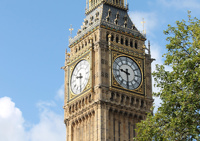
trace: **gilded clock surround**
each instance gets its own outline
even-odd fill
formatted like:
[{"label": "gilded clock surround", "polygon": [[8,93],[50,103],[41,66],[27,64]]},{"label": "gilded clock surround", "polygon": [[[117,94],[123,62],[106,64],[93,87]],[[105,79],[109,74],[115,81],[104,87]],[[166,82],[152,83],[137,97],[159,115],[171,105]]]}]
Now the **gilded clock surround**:
[{"label": "gilded clock surround", "polygon": [[116,80],[113,74],[113,69],[112,71],[112,75],[111,79],[112,83],[111,87],[114,87],[120,89],[124,89],[124,90],[140,94],[142,94],[143,96],[144,92],[144,87],[143,78],[143,74],[144,68],[143,70],[144,66],[143,68],[144,64],[143,66],[144,62],[144,60],[138,58],[137,60],[135,56],[131,56],[124,54],[122,55],[115,51],[113,51],[112,54],[113,58],[112,56],[112,62],[111,60],[112,64],[113,67],[113,62],[114,62],[116,58],[124,56],[130,58],[134,61],[135,61],[139,68],[141,72],[141,78],[142,76],[141,81],[141,82],[139,86],[137,86],[139,87],[133,90],[127,89],[121,86]]},{"label": "gilded clock surround", "polygon": [[80,58],[75,60],[77,61],[71,63],[69,66],[70,66],[69,69],[70,69],[69,72],[69,81],[70,83],[71,82],[71,78],[73,71],[76,66],[80,61],[85,60],[89,62],[90,66],[90,72],[89,81],[88,81],[86,86],[83,91],[79,94],[78,95],[73,93],[71,89],[71,85],[69,82],[69,97],[68,100],[70,100],[83,94],[88,91],[91,91],[92,87],[92,75],[91,77],[92,71],[92,67],[90,53],[89,51],[88,53],[86,53],[82,56],[78,57]]}]

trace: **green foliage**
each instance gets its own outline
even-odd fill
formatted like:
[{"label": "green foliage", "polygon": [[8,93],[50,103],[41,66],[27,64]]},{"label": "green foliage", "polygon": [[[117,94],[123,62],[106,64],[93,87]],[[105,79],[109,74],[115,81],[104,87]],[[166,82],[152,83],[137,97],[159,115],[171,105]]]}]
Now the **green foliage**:
[{"label": "green foliage", "polygon": [[[200,21],[196,18],[191,18],[190,12],[188,12],[188,23],[184,20],[176,22],[177,27],[173,27],[170,25],[168,25],[168,29],[163,33],[168,36],[166,39],[170,43],[166,45],[168,52],[162,56],[166,58],[165,60],[164,65],[157,65],[156,70],[153,74],[155,81],[155,86],[160,88],[160,92],[154,93],[154,96],[158,96],[162,99],[162,103],[157,112],[153,115],[149,114],[146,119],[137,125],[137,132],[138,134],[136,140],[139,141],[147,141],[151,140],[160,141],[181,141],[186,140],[190,141],[196,140],[200,140]],[[165,65],[172,67],[172,71],[166,71],[164,66]]]}]

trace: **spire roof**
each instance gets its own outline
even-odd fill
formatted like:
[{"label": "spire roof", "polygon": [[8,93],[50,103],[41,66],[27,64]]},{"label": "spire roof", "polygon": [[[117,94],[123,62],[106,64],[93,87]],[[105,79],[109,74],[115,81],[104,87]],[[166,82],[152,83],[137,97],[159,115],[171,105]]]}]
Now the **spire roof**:
[{"label": "spire roof", "polygon": [[[86,19],[85,17],[82,27],[81,25],[81,29],[78,30],[77,35],[69,40],[70,46],[82,37],[87,33],[92,30],[98,26],[105,26],[105,27],[114,29],[117,31],[122,31],[126,33],[131,34],[135,36],[139,37],[145,40],[147,40],[146,39],[143,34],[139,32],[131,20],[128,14],[127,9],[117,7],[116,5],[112,5],[109,3],[105,2],[105,0],[99,0],[100,2],[94,9],[90,9],[90,10],[86,15]],[[118,0],[113,0],[116,1]]]}]

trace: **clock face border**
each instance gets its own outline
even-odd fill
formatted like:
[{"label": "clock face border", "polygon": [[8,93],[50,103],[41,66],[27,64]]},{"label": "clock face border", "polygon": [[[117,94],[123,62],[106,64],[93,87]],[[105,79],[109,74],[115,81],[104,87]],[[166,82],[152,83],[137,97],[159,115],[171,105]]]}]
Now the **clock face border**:
[{"label": "clock face border", "polygon": [[[67,87],[68,95],[68,102],[69,102],[75,98],[78,97],[83,94],[88,92],[88,91],[92,90],[92,65],[91,57],[90,53],[89,53],[85,54],[86,55],[80,57],[80,58],[76,60],[72,63],[69,65],[68,74],[68,89]],[[71,89],[71,78],[73,77],[71,77],[75,68],[79,62],[83,61],[84,60],[88,61],[88,62],[90,66],[89,73],[90,73],[88,81],[85,87],[81,93],[79,94],[74,94]]]},{"label": "clock face border", "polygon": [[[145,62],[144,64],[144,59],[141,58],[136,56],[132,56],[124,54],[114,51],[112,51],[111,56],[112,57],[111,60],[112,64],[111,62],[111,87],[109,88],[117,90],[115,89],[118,89],[120,91],[124,91],[133,93],[133,92],[137,94],[144,95],[145,95],[144,85],[145,87],[144,80],[144,66]],[[139,86],[135,89],[132,90],[130,89],[125,88],[120,85],[115,78],[113,71],[113,65],[115,60],[120,57],[124,57],[122,56],[127,57],[133,60],[136,64],[140,70],[141,74],[141,82]]]},{"label": "clock face border", "polygon": [[119,56],[121,57],[117,57],[113,62],[112,68],[115,79],[118,83],[121,86],[126,89],[130,90],[134,90],[138,88],[141,84],[142,80],[142,75],[141,70],[136,62],[129,57],[125,56]]},{"label": "clock face border", "polygon": [[[89,81],[90,74],[90,65],[88,61],[84,59],[83,59],[79,61],[78,62],[75,66],[71,74],[70,83],[69,81],[70,85],[69,86],[71,91],[75,94],[78,95],[82,93],[87,85]],[[82,70],[85,73],[81,74],[80,72],[80,77],[78,73]],[[83,67],[82,69],[79,68],[83,65]],[[78,81],[77,83],[77,78],[78,80],[79,78],[80,82]],[[81,78],[82,80],[83,78],[82,83],[81,85]],[[81,90],[81,86],[83,87]],[[83,63],[84,61],[84,66],[83,64],[82,61]],[[79,71],[76,70],[80,69]],[[86,69],[86,73],[85,71]],[[88,72],[89,74],[87,74]],[[79,82],[79,86],[78,84]],[[80,87],[80,91],[79,89]],[[82,62],[82,65],[81,64]]]}]

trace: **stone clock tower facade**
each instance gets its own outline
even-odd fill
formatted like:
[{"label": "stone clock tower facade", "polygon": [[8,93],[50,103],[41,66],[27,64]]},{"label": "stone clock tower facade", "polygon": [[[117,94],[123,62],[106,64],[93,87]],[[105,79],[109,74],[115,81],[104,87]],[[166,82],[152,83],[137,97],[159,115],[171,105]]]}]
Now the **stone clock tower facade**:
[{"label": "stone clock tower facade", "polygon": [[70,45],[69,43],[70,52],[66,54],[65,66],[63,68],[65,72],[65,86],[64,119],[66,126],[67,135],[66,138],[67,141],[131,141],[137,134],[134,129],[136,128],[136,123],[145,120],[147,113],[149,112],[153,102],[152,95],[151,64],[152,60],[150,53],[150,44],[148,50],[145,46],[146,37],[140,33],[132,22],[127,13],[128,9],[127,4],[122,0],[86,0],[86,17],[84,20],[83,24],[75,37],[70,39]]}]

